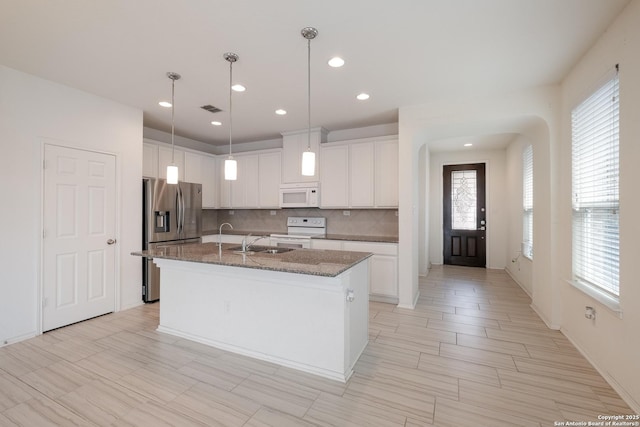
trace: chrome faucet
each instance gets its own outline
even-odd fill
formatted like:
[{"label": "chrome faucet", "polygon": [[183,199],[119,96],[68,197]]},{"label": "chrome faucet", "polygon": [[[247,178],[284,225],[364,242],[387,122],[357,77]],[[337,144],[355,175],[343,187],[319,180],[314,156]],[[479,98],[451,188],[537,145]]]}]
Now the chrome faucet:
[{"label": "chrome faucet", "polygon": [[228,225],[232,230],[233,228],[233,226],[229,223],[224,223],[220,225],[219,230],[219,236],[218,247],[221,247],[222,243],[221,238],[222,230],[223,226]]},{"label": "chrome faucet", "polygon": [[251,237],[252,233],[250,233],[242,239],[242,246],[241,248],[242,252],[246,252],[250,250],[251,246],[258,241],[262,239],[270,237],[268,235],[262,236],[258,236],[250,242],[248,244],[247,241],[246,241],[248,237]]}]

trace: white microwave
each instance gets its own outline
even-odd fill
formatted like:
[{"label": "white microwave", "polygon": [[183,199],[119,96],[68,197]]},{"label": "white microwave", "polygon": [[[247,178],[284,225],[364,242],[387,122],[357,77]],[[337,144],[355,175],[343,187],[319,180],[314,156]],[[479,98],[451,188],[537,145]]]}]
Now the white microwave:
[{"label": "white microwave", "polygon": [[311,207],[319,207],[319,182],[311,182],[309,183],[303,183],[281,184],[279,192],[279,207],[284,208]]}]

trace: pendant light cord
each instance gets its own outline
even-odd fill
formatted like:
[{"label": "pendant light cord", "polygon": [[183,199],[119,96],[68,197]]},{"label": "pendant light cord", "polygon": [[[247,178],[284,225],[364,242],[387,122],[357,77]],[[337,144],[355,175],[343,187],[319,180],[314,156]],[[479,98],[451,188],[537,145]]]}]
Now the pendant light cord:
[{"label": "pendant light cord", "polygon": [[310,49],[311,39],[308,39],[308,148],[307,146],[308,151],[311,151],[310,143],[311,125],[311,69],[310,65],[311,55]]},{"label": "pendant light cord", "polygon": [[229,156],[232,156],[232,116],[232,73],[233,61],[230,61],[230,67],[229,90],[229,94],[230,92],[229,99]]},{"label": "pendant light cord", "polygon": [[175,107],[174,96],[175,83],[175,79],[172,78],[172,96],[171,94],[172,99],[171,103],[172,107],[171,110],[171,132],[172,140],[171,138],[172,144],[172,164],[174,164],[175,163],[174,158],[175,149],[174,140],[174,111]]}]

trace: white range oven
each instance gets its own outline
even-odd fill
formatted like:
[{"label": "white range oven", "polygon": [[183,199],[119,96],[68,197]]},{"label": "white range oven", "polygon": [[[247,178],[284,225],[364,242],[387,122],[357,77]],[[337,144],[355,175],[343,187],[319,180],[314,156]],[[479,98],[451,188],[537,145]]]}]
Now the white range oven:
[{"label": "white range oven", "polygon": [[272,246],[291,248],[305,248],[307,249],[311,247],[311,237],[324,237],[326,234],[326,218],[322,217],[288,217],[287,222],[287,234],[271,234],[270,237]]}]

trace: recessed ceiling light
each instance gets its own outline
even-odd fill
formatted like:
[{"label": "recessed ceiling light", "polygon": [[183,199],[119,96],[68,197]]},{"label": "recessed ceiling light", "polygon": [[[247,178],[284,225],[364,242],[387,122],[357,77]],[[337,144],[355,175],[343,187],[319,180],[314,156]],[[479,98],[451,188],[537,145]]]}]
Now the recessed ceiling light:
[{"label": "recessed ceiling light", "polygon": [[465,142],[464,147],[470,147],[474,145],[471,143],[466,143]]},{"label": "recessed ceiling light", "polygon": [[247,88],[240,84],[236,84],[232,86],[232,89],[237,92],[244,92],[246,89]]},{"label": "recessed ceiling light", "polygon": [[356,98],[359,100],[366,100],[370,98],[370,95],[366,93],[359,93]]},{"label": "recessed ceiling light", "polygon": [[219,121],[212,121],[211,124],[215,126],[220,126],[223,124]]},{"label": "recessed ceiling light", "polygon": [[161,101],[160,100],[159,105],[166,108],[169,108],[173,105],[169,102],[167,101]]},{"label": "recessed ceiling light", "polygon": [[328,65],[335,68],[341,67],[343,66],[345,62],[342,58],[338,57],[333,57],[328,61]]},{"label": "recessed ceiling light", "polygon": [[277,115],[286,115],[287,113],[287,111],[283,109],[279,109],[275,110],[275,112]]}]

